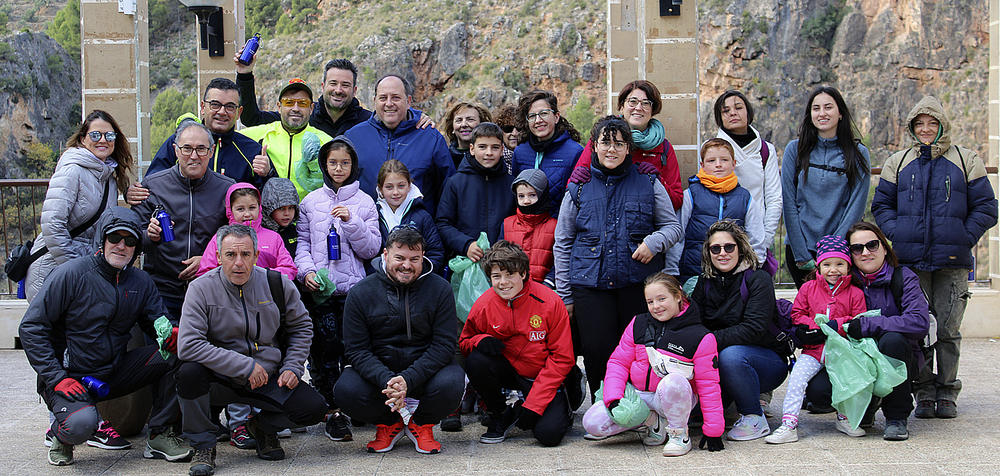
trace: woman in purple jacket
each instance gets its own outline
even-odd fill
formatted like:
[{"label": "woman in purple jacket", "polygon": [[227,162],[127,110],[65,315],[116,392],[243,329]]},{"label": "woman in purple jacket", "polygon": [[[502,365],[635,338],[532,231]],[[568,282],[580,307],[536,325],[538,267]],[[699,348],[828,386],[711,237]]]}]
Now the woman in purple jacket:
[{"label": "woman in purple jacket", "polygon": [[[900,441],[908,439],[907,420],[914,407],[911,392],[911,380],[924,359],[919,344],[929,332],[928,303],[921,289],[917,275],[907,268],[899,267],[898,260],[887,239],[876,224],[861,221],[851,226],[846,235],[853,261],[853,272],[861,279],[868,309],[880,311],[880,315],[858,317],[848,323],[846,333],[853,338],[871,337],[877,341],[879,350],[885,355],[907,363],[908,378],[880,401],[874,399],[860,424],[862,428],[870,428],[876,410],[880,405],[887,421],[883,436],[885,440]],[[832,389],[827,371],[823,370],[810,381],[807,393],[808,401],[823,405],[830,405]]]}]

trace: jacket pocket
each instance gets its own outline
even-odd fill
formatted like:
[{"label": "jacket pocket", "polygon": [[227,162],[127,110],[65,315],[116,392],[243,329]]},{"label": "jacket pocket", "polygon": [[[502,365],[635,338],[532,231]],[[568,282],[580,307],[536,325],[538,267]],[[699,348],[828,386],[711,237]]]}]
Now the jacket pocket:
[{"label": "jacket pocket", "polygon": [[633,202],[625,204],[625,222],[626,228],[630,241],[635,242],[641,241],[645,237],[652,233],[653,225],[653,214],[652,205],[647,203],[637,203]]}]

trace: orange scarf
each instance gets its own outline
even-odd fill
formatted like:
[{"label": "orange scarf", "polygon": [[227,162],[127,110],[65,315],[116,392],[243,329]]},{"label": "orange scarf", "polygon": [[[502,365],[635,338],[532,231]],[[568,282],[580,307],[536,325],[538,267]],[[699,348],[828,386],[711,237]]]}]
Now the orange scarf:
[{"label": "orange scarf", "polygon": [[730,173],[728,176],[721,178],[716,177],[708,173],[704,169],[700,169],[696,175],[702,184],[704,186],[711,191],[722,194],[726,193],[734,189],[738,184],[738,180],[735,172]]}]

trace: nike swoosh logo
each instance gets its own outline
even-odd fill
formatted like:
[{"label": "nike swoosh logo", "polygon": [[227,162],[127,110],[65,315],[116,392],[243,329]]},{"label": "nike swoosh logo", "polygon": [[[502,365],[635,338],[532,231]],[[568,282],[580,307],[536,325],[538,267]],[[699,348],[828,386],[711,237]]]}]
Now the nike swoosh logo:
[{"label": "nike swoosh logo", "polygon": [[494,330],[495,330],[499,329],[500,325],[493,325]]},{"label": "nike swoosh logo", "polygon": [[106,444],[110,439],[108,436],[102,435],[96,435],[96,434],[92,437],[94,438],[101,442],[102,444]]}]

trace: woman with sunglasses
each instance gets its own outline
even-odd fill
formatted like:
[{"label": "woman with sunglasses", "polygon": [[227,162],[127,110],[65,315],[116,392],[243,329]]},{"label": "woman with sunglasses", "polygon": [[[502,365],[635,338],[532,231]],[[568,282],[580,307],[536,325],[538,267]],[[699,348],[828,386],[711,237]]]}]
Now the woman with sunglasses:
[{"label": "woman with sunglasses", "polygon": [[[677,158],[673,147],[665,136],[665,128],[659,120],[652,118],[661,112],[662,102],[658,88],[651,82],[644,80],[637,80],[624,85],[618,96],[619,115],[629,124],[636,147],[632,154],[634,162],[645,170],[655,170],[659,175],[659,179],[669,194],[675,211],[681,208],[683,201],[683,193]],[[572,181],[589,181],[589,169],[593,147],[592,141],[588,141],[576,164]],[[648,168],[641,164],[650,164]]]},{"label": "woman with sunglasses", "polygon": [[716,222],[709,227],[702,248],[702,274],[690,297],[702,313],[702,322],[715,336],[718,347],[718,363],[724,406],[734,401],[741,416],[726,437],[730,440],[745,441],[763,437],[771,433],[760,403],[759,394],[773,390],[783,383],[788,373],[788,361],[775,350],[782,348],[768,329],[773,319],[776,304],[773,281],[768,273],[758,269],[758,258],[745,231],[734,220],[727,219]]},{"label": "woman with sunglasses", "polygon": [[[907,420],[914,407],[911,392],[911,381],[924,361],[920,343],[929,332],[928,304],[916,274],[907,268],[899,266],[898,260],[886,237],[876,224],[861,221],[851,226],[846,234],[853,264],[852,271],[862,282],[862,287],[869,311],[879,310],[878,315],[857,317],[846,324],[846,334],[855,339],[869,337],[876,340],[881,353],[906,363],[909,377],[881,399],[880,405],[886,420],[883,436],[885,440],[899,441],[908,439]],[[829,376],[824,368],[810,381],[806,394],[809,401],[822,406],[830,406],[832,391]],[[879,401],[875,399],[860,423],[862,428],[871,427],[875,411],[879,408]]]},{"label": "woman with sunglasses", "polygon": [[844,236],[851,225],[862,219],[866,206],[870,182],[869,153],[866,147],[855,140],[852,116],[840,92],[833,87],[819,86],[810,95],[799,130],[799,138],[790,142],[785,149],[781,172],[782,201],[786,232],[786,247],[785,262],[797,288],[801,287],[810,271],[815,269],[816,243],[825,235]]},{"label": "woman with sunglasses", "polygon": [[46,276],[56,266],[76,257],[92,254],[93,226],[73,237],[71,231],[99,215],[107,192],[107,207],[116,204],[119,191],[127,189],[129,175],[134,163],[127,139],[112,116],[103,110],[94,110],[87,116],[74,135],[70,137],[50,179],[41,214],[41,234],[34,240],[33,253],[45,246],[49,251],[31,264],[25,279],[26,298],[30,302],[40,289]]},{"label": "woman with sunglasses", "polygon": [[577,158],[583,150],[579,142],[581,138],[579,133],[567,119],[559,113],[557,97],[549,91],[533,90],[524,94],[518,102],[515,128],[520,132],[519,145],[514,149],[513,170],[514,176],[527,169],[541,169],[546,175],[549,185],[549,192],[553,205],[553,217],[559,212],[567,181]]}]

